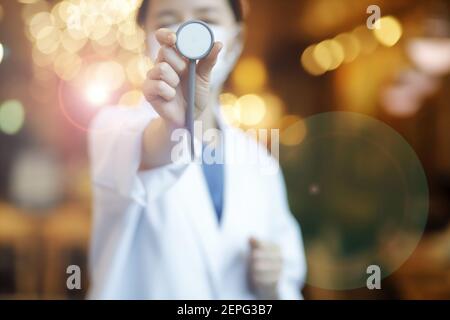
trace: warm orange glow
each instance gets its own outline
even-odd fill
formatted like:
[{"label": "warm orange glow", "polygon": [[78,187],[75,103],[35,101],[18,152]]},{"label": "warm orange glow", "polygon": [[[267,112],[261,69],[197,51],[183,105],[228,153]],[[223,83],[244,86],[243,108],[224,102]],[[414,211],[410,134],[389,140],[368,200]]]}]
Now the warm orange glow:
[{"label": "warm orange glow", "polygon": [[258,91],[264,87],[266,83],[267,79],[267,73],[263,62],[261,59],[254,57],[246,57],[241,60],[237,66],[233,74],[233,83],[236,88],[241,92],[253,92]]}]

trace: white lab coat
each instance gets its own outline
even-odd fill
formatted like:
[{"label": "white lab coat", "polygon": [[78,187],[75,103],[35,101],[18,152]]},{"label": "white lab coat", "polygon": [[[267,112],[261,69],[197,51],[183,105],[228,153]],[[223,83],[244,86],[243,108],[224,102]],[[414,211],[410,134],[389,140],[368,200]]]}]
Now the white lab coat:
[{"label": "white lab coat", "polygon": [[[94,121],[90,133],[89,145],[94,197],[94,219],[90,261],[91,281],[89,297],[93,299],[256,299],[248,284],[249,238],[253,236],[258,239],[275,242],[280,245],[284,261],[279,290],[281,299],[299,299],[306,271],[306,267],[300,229],[289,211],[281,172],[268,174],[259,169],[257,164],[225,164],[224,204],[222,221],[219,226],[201,166],[195,163],[176,162],[166,166],[148,171],[139,171],[143,130],[150,120],[157,115],[148,104],[143,103],[138,108],[106,108]],[[253,139],[238,130],[227,127],[225,131],[225,158],[232,154],[231,150],[248,150],[248,143],[256,145]],[[279,166],[266,152],[263,159]]]}]

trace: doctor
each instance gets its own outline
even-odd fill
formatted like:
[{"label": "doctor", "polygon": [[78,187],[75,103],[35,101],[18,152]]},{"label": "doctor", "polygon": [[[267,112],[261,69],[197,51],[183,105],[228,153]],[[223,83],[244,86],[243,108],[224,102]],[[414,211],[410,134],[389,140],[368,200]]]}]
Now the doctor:
[{"label": "doctor", "polygon": [[[257,143],[243,133],[224,124],[218,108],[219,95],[222,87],[241,53],[243,33],[243,14],[240,0],[144,0],[139,11],[138,20],[147,33],[149,52],[156,65],[148,73],[143,90],[145,101],[137,108],[105,108],[94,121],[89,139],[94,197],[94,225],[90,258],[91,277],[90,298],[97,299],[300,299],[306,268],[302,241],[299,227],[289,211],[282,175],[277,163],[267,152],[255,147]],[[224,161],[212,163],[182,161],[173,158],[173,149],[178,142],[173,140],[173,133],[184,125],[186,102],[185,94],[187,62],[175,49],[177,27],[183,22],[191,19],[203,20],[210,25],[217,41],[209,55],[198,63],[196,97],[196,120],[202,124],[204,130],[213,129],[220,130],[221,138],[212,143],[196,133],[198,158],[207,145],[215,156],[220,155]],[[233,151],[246,153],[247,164],[230,161]],[[278,170],[268,173],[261,169],[261,163],[270,163]]]}]

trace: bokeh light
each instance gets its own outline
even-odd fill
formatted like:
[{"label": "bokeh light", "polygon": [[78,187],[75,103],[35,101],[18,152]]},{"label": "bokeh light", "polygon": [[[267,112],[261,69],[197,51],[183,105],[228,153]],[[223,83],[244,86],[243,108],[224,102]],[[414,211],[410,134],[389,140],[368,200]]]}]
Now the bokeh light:
[{"label": "bokeh light", "polygon": [[126,74],[129,81],[134,85],[139,86],[142,84],[146,77],[147,72],[149,71],[153,64],[150,58],[146,56],[139,55],[135,55],[130,58],[126,66]]},{"label": "bokeh light", "polygon": [[329,71],[337,69],[344,60],[345,56],[344,55],[344,51],[340,43],[335,40],[325,40],[317,45],[314,50],[313,55],[318,65],[324,69]]},{"label": "bokeh light", "polygon": [[26,24],[29,24],[34,15],[35,15],[41,12],[48,12],[50,8],[50,6],[48,2],[47,1],[39,0],[27,2],[22,2],[26,0],[24,0],[19,1],[25,4],[26,4],[22,9],[22,17]]},{"label": "bokeh light", "polygon": [[39,33],[36,39],[36,45],[39,50],[43,53],[48,54],[55,52],[58,48],[60,44],[60,32],[58,28],[54,26],[45,26]]},{"label": "bokeh light", "polygon": [[335,37],[335,39],[341,46],[344,51],[344,62],[347,63],[354,61],[358,56],[360,52],[361,48],[360,49],[360,44],[355,36],[349,33],[342,33]]},{"label": "bokeh light", "polygon": [[373,33],[377,39],[382,45],[390,47],[395,45],[400,39],[402,35],[402,27],[399,21],[395,17],[391,16],[387,16],[380,19],[380,28],[374,29]]},{"label": "bokeh light", "polygon": [[136,91],[142,84],[148,71],[152,65],[150,59],[145,54],[145,35],[143,31],[135,22],[136,11],[140,4],[141,0],[66,0],[55,2],[51,2],[40,0],[23,0],[22,17],[25,23],[25,33],[32,45],[31,55],[34,65],[46,70],[34,72],[36,81],[46,81],[43,77],[35,76],[51,71],[60,79],[65,82],[70,82],[70,89],[80,92],[89,105],[98,107],[112,101],[112,97],[120,98],[119,102],[125,105],[134,105],[140,96]]},{"label": "bokeh light", "polygon": [[145,35],[143,30],[139,28],[136,28],[134,32],[130,34],[121,32],[117,35],[120,46],[126,50],[139,53],[144,52],[145,46]]},{"label": "bokeh light", "polygon": [[224,93],[220,95],[220,102],[221,112],[226,123],[232,126],[241,127],[276,128],[280,119],[283,115],[285,107],[283,101],[273,93],[268,92],[261,94],[247,94],[240,97],[232,93]]},{"label": "bokeh light", "polygon": [[25,112],[23,106],[21,102],[17,100],[7,100],[0,105],[0,131],[6,134],[12,135],[18,133],[23,126],[25,118]]},{"label": "bokeh light", "polygon": [[361,53],[366,54],[370,54],[374,52],[377,48],[378,44],[377,40],[372,32],[364,25],[362,25],[357,27],[353,30],[351,34],[355,37],[360,44]]},{"label": "bokeh light", "polygon": [[310,45],[303,51],[300,59],[303,68],[310,74],[315,76],[319,76],[329,71],[333,71],[344,63],[349,63],[354,61],[362,54],[370,54],[374,52],[381,43],[384,46],[391,47],[398,43],[402,35],[403,31],[402,26],[398,19],[392,16],[385,16],[380,19],[380,29],[369,30],[366,25],[359,25],[350,32],[344,32],[337,35],[332,39],[326,39],[318,43]]},{"label": "bokeh light", "polygon": [[327,70],[327,69],[321,66],[316,60],[314,56],[315,49],[316,45],[312,45],[307,48],[306,48],[301,57],[301,62],[304,69],[309,73],[316,76],[324,74]]},{"label": "bokeh light", "polygon": [[56,25],[54,17],[49,13],[47,12],[38,12],[32,16],[30,21],[29,24],[29,30],[31,35],[36,39],[40,38],[40,34],[45,28],[49,27],[53,27]]},{"label": "bokeh light", "polygon": [[265,103],[266,109],[265,116],[259,124],[260,127],[267,128],[276,128],[279,122],[285,111],[285,106],[283,101],[276,95],[272,93],[266,93],[261,95],[261,96]]},{"label": "bokeh light", "polygon": [[313,57],[316,63],[324,70],[328,70],[331,68],[332,60],[332,56],[330,52],[324,42],[322,42],[315,46],[313,52]]},{"label": "bokeh light", "polygon": [[267,79],[267,72],[265,66],[263,62],[260,58],[254,57],[244,57],[237,65],[232,78],[234,86],[243,92],[254,92],[260,90],[265,86]]},{"label": "bokeh light", "polygon": [[426,73],[435,76],[445,76],[450,70],[450,38],[440,37],[442,38],[415,38],[409,41],[406,47],[407,53],[412,61],[418,68]]},{"label": "bokeh light", "polygon": [[266,105],[264,100],[260,96],[253,94],[249,94],[241,97],[237,100],[237,104],[239,108],[239,118],[241,123],[247,126],[253,126],[259,123],[264,117],[266,113]]},{"label": "bokeh light", "polygon": [[67,29],[62,32],[61,37],[61,44],[63,48],[67,51],[71,53],[74,53],[80,51],[85,46],[87,42],[87,38],[79,38],[75,36]]}]

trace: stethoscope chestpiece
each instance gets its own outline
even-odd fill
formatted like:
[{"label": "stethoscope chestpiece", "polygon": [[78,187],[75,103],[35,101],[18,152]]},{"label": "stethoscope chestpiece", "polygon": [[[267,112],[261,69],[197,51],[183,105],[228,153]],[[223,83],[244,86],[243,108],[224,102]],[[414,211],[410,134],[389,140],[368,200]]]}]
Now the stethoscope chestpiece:
[{"label": "stethoscope chestpiece", "polygon": [[201,21],[197,20],[191,20],[182,24],[178,29],[176,33],[177,37],[176,45],[177,49],[181,55],[190,60],[199,60],[207,56],[210,52],[214,44],[214,35],[212,31],[209,26],[205,23]]}]

